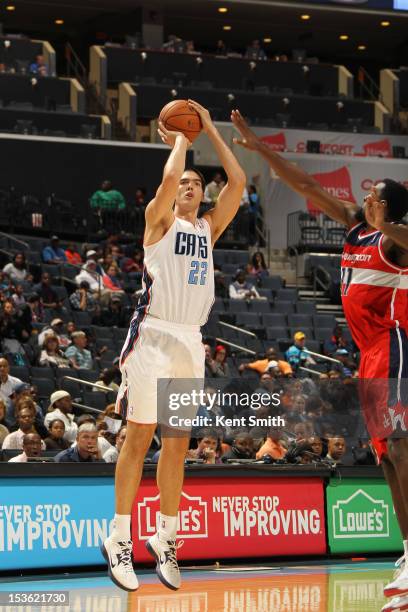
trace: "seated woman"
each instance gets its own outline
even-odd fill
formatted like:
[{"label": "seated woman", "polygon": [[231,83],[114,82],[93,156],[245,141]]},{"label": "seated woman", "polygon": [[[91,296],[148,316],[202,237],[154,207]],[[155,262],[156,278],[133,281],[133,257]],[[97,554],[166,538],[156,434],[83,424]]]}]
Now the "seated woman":
[{"label": "seated woman", "polygon": [[259,252],[254,253],[252,257],[251,263],[249,265],[248,269],[248,273],[255,276],[259,279],[269,276],[269,272],[262,252],[258,251]]},{"label": "seated woman", "polygon": [[65,450],[70,447],[70,443],[63,438],[65,431],[65,425],[63,421],[59,419],[55,419],[49,423],[49,436],[44,439],[44,442],[46,446],[46,450],[59,450],[57,451]]},{"label": "seated woman", "polygon": [[69,360],[63,354],[59,347],[59,342],[58,338],[54,335],[50,335],[45,338],[43,345],[43,348],[41,352],[39,362],[40,366],[48,367],[52,366],[60,368],[69,368],[70,364]]}]

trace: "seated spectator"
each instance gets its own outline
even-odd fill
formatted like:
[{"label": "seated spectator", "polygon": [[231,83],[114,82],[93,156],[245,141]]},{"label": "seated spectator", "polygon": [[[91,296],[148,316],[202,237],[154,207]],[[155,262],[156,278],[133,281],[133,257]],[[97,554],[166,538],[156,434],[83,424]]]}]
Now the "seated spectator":
[{"label": "seated spectator", "polygon": [[76,440],[76,445],[71,447],[68,449],[63,451],[54,457],[54,461],[59,463],[72,462],[103,462],[102,456],[98,446],[98,434],[96,426],[91,423],[83,423],[78,429]]},{"label": "seated spectator", "polygon": [[9,375],[10,370],[10,366],[8,360],[2,356],[0,359],[0,397],[6,404],[10,404],[12,398],[14,394],[17,387],[22,384],[21,379]]},{"label": "seated spectator", "polygon": [[122,426],[116,436],[115,442],[115,446],[107,450],[103,456],[104,461],[108,463],[116,463],[118,459],[121,450],[126,437],[126,426]]},{"label": "seated spectator", "polygon": [[216,44],[215,51],[215,55],[220,56],[226,56],[228,53],[228,49],[224,41],[220,39],[219,39]]},{"label": "seated spectator", "polygon": [[294,334],[294,344],[289,347],[285,354],[285,358],[289,363],[293,369],[297,369],[300,366],[306,366],[315,364],[315,362],[308,352],[306,346],[305,347],[306,336],[303,332],[299,331]]},{"label": "seated spectator", "polygon": [[282,444],[282,441],[269,435],[266,439],[264,443],[256,453],[256,459],[258,460],[262,459],[266,454],[276,460],[279,459],[283,459],[288,449]]},{"label": "seated spectator", "polygon": [[14,291],[14,286],[9,276],[4,271],[0,271],[0,295],[2,299],[6,299],[11,297],[11,296]]},{"label": "seated spectator", "polygon": [[308,443],[312,449],[313,453],[320,458],[322,457],[323,449],[323,444],[321,438],[317,436],[313,436],[308,439]]},{"label": "seated spectator", "polygon": [[39,365],[45,367],[49,367],[51,366],[59,368],[66,368],[70,367],[70,361],[65,357],[60,348],[58,338],[53,335],[47,337],[44,342],[39,361]]},{"label": "seated spectator", "polygon": [[124,257],[121,262],[121,270],[123,273],[130,274],[136,277],[140,279],[143,271],[143,251],[139,249],[134,250],[132,249],[127,251]]},{"label": "seated spectator", "polygon": [[[99,451],[102,457],[108,450],[112,448],[112,444],[105,438],[105,429],[103,428],[97,429],[98,435],[97,439],[97,443]],[[85,413],[78,417],[77,421],[78,429],[84,424],[91,424],[97,428],[95,417],[89,413]],[[72,445],[74,448],[77,444],[76,440]],[[98,424],[101,425],[101,423]]]},{"label": "seated spectator", "polygon": [[222,450],[221,441],[215,430],[205,429],[200,432],[197,438],[198,445],[196,449],[192,449],[187,452],[186,459],[198,459],[203,460],[205,464],[210,464],[221,463]]},{"label": "seated spectator", "polygon": [[27,326],[25,318],[21,316],[21,312],[17,311],[11,299],[7,299],[3,303],[0,310],[0,336],[2,340],[3,351],[9,353],[25,353],[21,346],[21,343],[27,342],[31,334],[31,326]]},{"label": "seated spectator", "polygon": [[85,280],[81,281],[77,290],[71,294],[69,299],[72,309],[76,311],[88,312],[92,316],[97,314],[98,308],[98,301],[93,292],[91,292],[89,282]]},{"label": "seated spectator", "polygon": [[80,254],[76,248],[73,243],[69,243],[65,251],[66,258],[67,262],[68,263],[76,265],[82,265],[82,258]]},{"label": "seated spectator", "polygon": [[43,272],[41,276],[41,282],[33,287],[34,291],[39,297],[43,308],[50,309],[55,309],[58,307],[59,301],[56,293],[51,284],[51,275],[47,272]]},{"label": "seated spectator", "polygon": [[60,246],[59,240],[58,236],[53,235],[50,240],[50,244],[42,250],[42,258],[45,264],[53,264],[58,265],[66,262],[67,258],[64,250]]},{"label": "seated spectator", "polygon": [[226,362],[226,350],[224,346],[220,345],[217,346],[215,352],[215,358],[212,357],[212,350],[210,345],[206,344],[204,345],[205,353],[205,377],[211,378],[212,377],[216,378],[229,376],[229,368]]},{"label": "seated spectator", "polygon": [[123,282],[120,277],[119,272],[117,265],[111,264],[107,269],[105,274],[103,276],[103,282],[105,289],[115,293],[123,294],[124,292],[123,286]]},{"label": "seated spectator", "polygon": [[31,63],[29,67],[29,71],[30,73],[35,75],[44,77],[48,76],[48,68],[43,55],[39,54],[38,56],[37,54],[35,61]]},{"label": "seated spectator", "polygon": [[214,175],[212,181],[207,184],[204,193],[204,201],[215,205],[221,192],[225,185],[225,182],[222,173],[218,171]]},{"label": "seated spectator", "polygon": [[229,459],[255,459],[254,443],[252,438],[247,432],[242,432],[235,435],[231,449],[231,450],[224,454],[221,461],[225,462]]},{"label": "seated spectator", "polygon": [[347,341],[343,336],[343,330],[340,325],[336,325],[333,330],[332,337],[324,342],[324,353],[329,356],[333,356],[334,353],[339,349],[345,349],[348,353],[352,353],[354,348],[351,342]]},{"label": "seated spectator", "polygon": [[111,327],[119,327],[123,328],[128,326],[129,322],[129,315],[126,311],[122,306],[122,300],[120,296],[114,293],[111,298],[108,307],[102,310],[101,318],[101,322],[102,326]]},{"label": "seated spectator", "polygon": [[57,418],[53,420],[49,423],[49,436],[44,439],[44,442],[46,446],[46,450],[58,450],[60,451],[68,449],[70,447],[70,443],[64,439],[65,430],[65,426],[62,420]]},{"label": "seated spectator", "polygon": [[236,280],[230,284],[229,289],[229,297],[232,299],[252,299],[254,298],[259,299],[261,297],[256,289],[253,284],[247,282],[246,278],[246,274],[244,270],[239,270],[236,276]]},{"label": "seated spectator", "polygon": [[13,256],[13,261],[5,265],[2,271],[7,274],[10,278],[13,283],[24,281],[31,281],[32,277],[27,268],[27,264],[25,254],[21,252],[18,253]]},{"label": "seated spectator", "polygon": [[245,54],[245,58],[251,59],[254,60],[264,60],[268,59],[263,49],[261,48],[259,40],[253,40],[251,44],[247,47]]},{"label": "seated spectator", "polygon": [[[115,370],[111,368],[112,369],[105,368],[101,373],[100,379],[94,384],[101,385],[105,387],[109,387],[113,392],[119,392],[119,387],[114,380],[115,374]],[[110,392],[103,389],[99,389],[95,385],[92,389],[94,392],[101,391],[106,393]]]},{"label": "seated spectator", "polygon": [[229,293],[226,284],[226,280],[224,275],[218,265],[214,265],[214,273],[215,295],[216,296],[224,299],[229,297]]},{"label": "seated spectator", "polygon": [[95,293],[100,292],[103,288],[102,276],[97,270],[97,263],[91,259],[86,261],[80,273],[75,277],[75,281],[78,287],[80,286],[83,281],[87,282],[91,291]]},{"label": "seated spectator", "polygon": [[6,425],[6,405],[3,399],[0,399],[0,448],[6,436],[10,433]]},{"label": "seated spectator", "polygon": [[50,398],[50,405],[47,413],[44,419],[45,426],[49,429],[51,422],[57,419],[61,420],[64,424],[65,429],[63,438],[71,444],[76,439],[77,431],[77,425],[74,421],[74,416],[72,413],[72,400],[70,395],[67,391],[59,390],[53,393]]},{"label": "seated spectator", "polygon": [[335,465],[339,463],[342,463],[342,459],[346,452],[346,443],[344,437],[331,437],[328,441],[328,452],[325,458],[326,460]]},{"label": "seated spectator", "polygon": [[33,292],[27,299],[27,303],[28,309],[25,310],[26,318],[29,323],[42,323],[44,320],[44,309],[41,302],[39,295]]},{"label": "seated spectator", "polygon": [[15,287],[15,292],[11,297],[12,302],[16,309],[20,309],[24,306],[26,305],[26,300],[24,294],[24,289],[22,285],[20,284],[16,284]]},{"label": "seated spectator", "polygon": [[65,355],[70,362],[72,367],[76,369],[92,369],[93,363],[91,352],[86,349],[87,343],[87,339],[86,334],[82,331],[77,331],[72,334],[72,338],[73,344],[66,349]]},{"label": "seated spectator", "polygon": [[276,352],[274,348],[270,347],[267,351],[264,359],[257,360],[253,362],[244,363],[239,366],[239,371],[242,372],[247,369],[251,369],[257,371],[260,375],[268,371],[270,366],[270,362],[277,362],[280,371],[282,375],[286,377],[290,377],[293,375],[293,371],[291,365],[286,361],[279,359]]},{"label": "seated spectator", "polygon": [[22,445],[23,453],[15,456],[10,459],[9,458],[9,462],[27,462],[29,458],[34,457],[40,457],[43,449],[42,446],[43,443],[38,433],[32,432],[24,435],[22,441]]},{"label": "seated spectator", "polygon": [[97,211],[117,211],[125,209],[126,207],[125,199],[121,193],[113,188],[111,181],[105,180],[101,185],[100,189],[93,194],[90,199],[90,204],[91,208]]},{"label": "seated spectator", "polygon": [[167,52],[174,53],[183,53],[185,49],[185,43],[182,39],[175,35],[169,35],[167,42],[163,43],[162,50]]},{"label": "seated spectator", "polygon": [[252,257],[251,263],[249,269],[249,274],[256,276],[259,279],[269,276],[269,272],[267,268],[263,253],[261,251],[257,251]]},{"label": "seated spectator", "polygon": [[[23,446],[23,439],[25,434],[32,433],[38,434],[34,425],[36,412],[34,403],[30,400],[25,400],[20,405],[17,415],[18,430],[8,434],[5,438],[2,445],[2,449],[21,449]],[[41,441],[42,450],[45,450],[45,444]]]}]

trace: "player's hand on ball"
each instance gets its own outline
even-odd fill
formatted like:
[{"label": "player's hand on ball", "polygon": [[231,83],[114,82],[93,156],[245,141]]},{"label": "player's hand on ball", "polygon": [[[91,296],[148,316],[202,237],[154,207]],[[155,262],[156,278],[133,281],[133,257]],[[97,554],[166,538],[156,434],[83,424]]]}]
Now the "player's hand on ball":
[{"label": "player's hand on ball", "polygon": [[250,150],[255,150],[258,148],[260,141],[258,137],[255,134],[249,127],[247,123],[241,114],[238,110],[233,110],[231,114],[231,119],[234,125],[241,135],[243,139],[234,138],[233,142],[242,146]]},{"label": "player's hand on ball", "polygon": [[380,231],[384,225],[385,221],[385,203],[383,202],[375,201],[371,198],[367,198],[366,203],[364,208],[365,216],[367,223],[371,226]]},{"label": "player's hand on ball", "polygon": [[210,114],[208,110],[197,102],[193,100],[189,99],[188,102],[190,108],[196,111],[200,117],[202,125],[202,131],[207,132],[212,126],[213,128],[213,123]]},{"label": "player's hand on ball", "polygon": [[166,129],[163,123],[160,120],[158,130],[159,135],[164,144],[166,144],[172,148],[173,148],[175,144],[177,139],[184,139],[187,145],[187,147],[191,146],[191,143],[182,132],[172,131]]}]

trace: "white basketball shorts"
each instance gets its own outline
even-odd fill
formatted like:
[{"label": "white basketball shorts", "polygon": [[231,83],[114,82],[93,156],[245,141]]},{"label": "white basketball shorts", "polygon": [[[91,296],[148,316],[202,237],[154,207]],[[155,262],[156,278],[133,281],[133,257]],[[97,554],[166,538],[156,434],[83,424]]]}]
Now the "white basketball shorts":
[{"label": "white basketball shorts", "polygon": [[122,374],[122,380],[116,403],[116,412],[129,421],[144,424],[152,424],[157,423],[157,379],[204,379],[205,371],[205,351],[199,326],[192,326],[168,322],[147,315],[141,322],[136,317],[132,320],[126,340],[121,353],[120,362],[120,367]]}]

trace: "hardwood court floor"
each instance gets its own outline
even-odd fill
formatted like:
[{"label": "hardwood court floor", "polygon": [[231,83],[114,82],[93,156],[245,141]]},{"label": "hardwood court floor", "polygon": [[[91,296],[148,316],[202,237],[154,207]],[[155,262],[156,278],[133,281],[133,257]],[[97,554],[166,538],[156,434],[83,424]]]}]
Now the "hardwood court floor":
[{"label": "hardwood court floor", "polygon": [[207,612],[379,612],[386,601],[382,593],[383,587],[390,579],[393,573],[392,561],[369,561],[362,562],[343,562],[331,563],[321,562],[295,563],[279,566],[262,566],[249,564],[238,566],[223,566],[217,569],[193,567],[183,568],[183,586],[178,592],[171,592],[159,583],[154,573],[144,570],[138,573],[141,585],[137,592],[129,594],[117,588],[101,573],[20,579],[0,578],[0,597],[6,591],[69,591],[70,599],[69,607],[21,605],[0,605],[0,612]]}]

